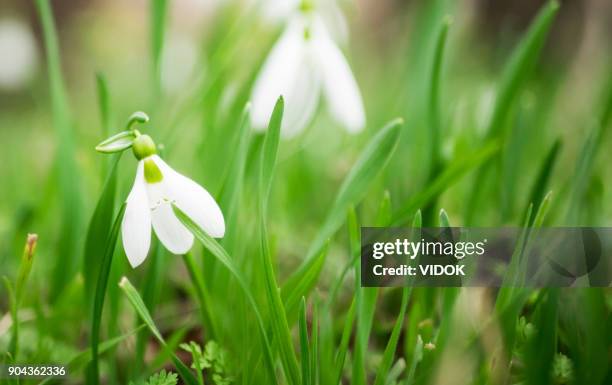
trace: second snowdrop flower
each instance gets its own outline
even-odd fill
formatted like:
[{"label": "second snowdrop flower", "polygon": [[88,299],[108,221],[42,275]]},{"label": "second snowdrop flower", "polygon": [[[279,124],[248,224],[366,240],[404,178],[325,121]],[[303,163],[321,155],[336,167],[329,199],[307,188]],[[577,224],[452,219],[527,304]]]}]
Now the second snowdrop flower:
[{"label": "second snowdrop flower", "polygon": [[284,32],[271,51],[262,68],[255,83],[252,95],[252,122],[255,130],[265,130],[269,118],[277,99],[281,94],[285,99],[285,114],[282,125],[282,134],[287,137],[299,133],[311,120],[318,106],[321,94],[333,118],[351,133],[360,132],[365,127],[365,114],[361,95],[357,84],[345,57],[333,40],[321,19],[312,9],[303,7],[301,11],[290,19]]},{"label": "second snowdrop flower", "polygon": [[131,147],[138,162],[135,181],[126,201],[126,207],[121,227],[123,246],[127,257],[132,267],[138,267],[146,258],[151,244],[151,227],[155,232],[156,236],[169,251],[175,254],[185,254],[192,248],[194,236],[175,215],[173,205],[190,217],[199,227],[212,237],[219,238],[224,236],[225,226],[223,214],[213,197],[199,184],[172,169],[156,154],[156,146],[150,136],[141,134],[134,129],[117,135],[102,143],[97,149],[103,152],[116,152]]}]

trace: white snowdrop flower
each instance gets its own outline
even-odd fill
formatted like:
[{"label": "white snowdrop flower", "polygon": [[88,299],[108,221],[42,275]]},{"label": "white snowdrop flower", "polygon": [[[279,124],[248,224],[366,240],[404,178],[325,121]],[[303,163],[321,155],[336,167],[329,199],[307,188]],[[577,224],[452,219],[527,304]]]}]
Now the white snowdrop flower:
[{"label": "white snowdrop flower", "polygon": [[136,267],[144,261],[149,251],[151,239],[151,226],[162,244],[173,254],[185,254],[192,248],[194,236],[175,215],[172,205],[174,204],[209,235],[216,238],[224,237],[225,224],[223,215],[215,200],[202,186],[172,169],[156,153],[156,148],[152,139],[147,135],[138,134],[132,143],[133,152],[138,160],[137,170],[135,180],[126,202],[127,204],[121,226],[123,246],[128,259],[132,267]]},{"label": "white snowdrop flower", "polygon": [[333,40],[318,14],[309,9],[303,10],[290,19],[284,32],[269,54],[256,80],[252,94],[252,122],[254,129],[261,131],[266,129],[269,118],[277,99],[281,94],[285,99],[285,113],[282,125],[282,133],[286,138],[298,133],[310,122],[316,111],[321,96],[332,117],[351,133],[359,132],[365,125],[365,115],[362,98],[357,84],[345,57]]}]

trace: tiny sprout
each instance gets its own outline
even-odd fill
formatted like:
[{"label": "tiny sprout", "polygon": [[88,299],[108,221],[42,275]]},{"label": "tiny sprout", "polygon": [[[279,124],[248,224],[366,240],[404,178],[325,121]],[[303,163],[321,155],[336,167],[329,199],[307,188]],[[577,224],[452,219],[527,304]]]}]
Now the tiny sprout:
[{"label": "tiny sprout", "polygon": [[430,342],[429,342],[424,345],[424,349],[429,350],[427,351],[432,351],[436,349],[436,345]]}]

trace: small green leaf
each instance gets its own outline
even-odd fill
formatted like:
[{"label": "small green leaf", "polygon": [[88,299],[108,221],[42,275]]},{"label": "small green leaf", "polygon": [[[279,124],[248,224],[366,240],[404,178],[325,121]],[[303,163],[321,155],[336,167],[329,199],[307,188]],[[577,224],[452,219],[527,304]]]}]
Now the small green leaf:
[{"label": "small green leaf", "polygon": [[95,149],[99,152],[107,154],[121,152],[133,146],[133,142],[136,137],[135,133],[130,130],[128,131],[123,131],[108,138],[97,145]]},{"label": "small green leaf", "polygon": [[146,381],[140,381],[135,383],[130,381],[129,385],[176,385],[178,382],[178,378],[176,374],[172,372],[167,372],[164,370],[162,370],[158,373],[154,374]]}]

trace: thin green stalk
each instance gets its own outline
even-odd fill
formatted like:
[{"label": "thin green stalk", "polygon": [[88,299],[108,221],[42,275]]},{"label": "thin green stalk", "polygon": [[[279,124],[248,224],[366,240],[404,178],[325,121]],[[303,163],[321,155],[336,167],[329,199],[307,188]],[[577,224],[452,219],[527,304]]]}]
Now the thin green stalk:
[{"label": "thin green stalk", "polygon": [[202,277],[201,269],[196,262],[191,252],[189,252],[182,257],[193,284],[197,295],[200,308],[200,311],[204,325],[208,326],[210,338],[215,339],[218,335],[218,327],[216,323],[217,318],[212,315],[209,307],[211,306],[211,298],[205,285],[203,275]]},{"label": "thin green stalk", "polygon": [[[442,158],[442,119],[440,110],[441,98],[441,87],[440,83],[444,54],[449,28],[452,22],[451,16],[446,16],[439,27],[437,35],[435,48],[433,53],[429,92],[428,114],[429,130],[431,134],[430,145],[430,157],[429,175],[427,179],[428,184],[434,181],[444,166]],[[423,212],[427,224],[431,223],[435,214],[437,203],[437,195],[429,203]]]},{"label": "thin green stalk", "polygon": [[303,296],[300,305],[298,321],[299,329],[300,343],[301,355],[300,359],[301,359],[302,380],[301,384],[305,385],[309,385],[311,382],[311,378],[312,374],[311,371],[312,367],[311,367],[308,334],[306,312],[306,304],[305,299]]},{"label": "thin green stalk", "polygon": [[91,343],[92,357],[86,383],[95,385],[99,383],[99,362],[98,354],[101,322],[105,296],[114,253],[117,239],[126,204],[124,203],[120,208],[109,234],[105,247],[105,251],[101,262],[95,294],[92,315]]}]

